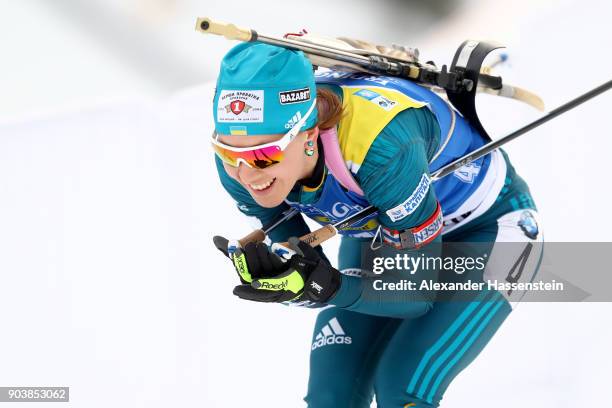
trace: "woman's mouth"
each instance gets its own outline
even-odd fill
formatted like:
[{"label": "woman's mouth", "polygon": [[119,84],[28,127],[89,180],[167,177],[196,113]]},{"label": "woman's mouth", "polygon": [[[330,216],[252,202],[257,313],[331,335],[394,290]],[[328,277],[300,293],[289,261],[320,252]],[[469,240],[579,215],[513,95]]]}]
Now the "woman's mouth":
[{"label": "woman's mouth", "polygon": [[273,184],[276,179],[277,178],[274,178],[269,181],[264,183],[256,184],[248,184],[249,187],[254,191],[258,193],[264,192],[265,191],[269,189]]}]

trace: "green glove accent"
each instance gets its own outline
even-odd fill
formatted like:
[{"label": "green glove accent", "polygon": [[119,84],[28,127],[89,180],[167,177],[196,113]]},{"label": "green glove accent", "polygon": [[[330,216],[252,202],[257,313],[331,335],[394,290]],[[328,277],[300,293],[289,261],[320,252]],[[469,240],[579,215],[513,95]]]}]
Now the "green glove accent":
[{"label": "green glove accent", "polygon": [[282,259],[271,251],[265,243],[261,242],[249,242],[242,248],[239,247],[237,241],[232,241],[220,236],[214,236],[213,241],[215,247],[231,260],[242,284],[250,284],[255,279],[267,277],[274,277],[286,271],[288,267]]},{"label": "green glove accent", "polygon": [[243,282],[248,283],[252,283],[253,279],[249,270],[247,261],[245,253],[238,251],[232,255],[231,258],[233,262],[237,272]]},{"label": "green glove accent", "polygon": [[259,279],[251,283],[253,288],[258,289],[276,291],[289,291],[293,293],[297,296],[303,289],[304,285],[304,280],[299,272],[295,270],[291,270],[273,278]]}]

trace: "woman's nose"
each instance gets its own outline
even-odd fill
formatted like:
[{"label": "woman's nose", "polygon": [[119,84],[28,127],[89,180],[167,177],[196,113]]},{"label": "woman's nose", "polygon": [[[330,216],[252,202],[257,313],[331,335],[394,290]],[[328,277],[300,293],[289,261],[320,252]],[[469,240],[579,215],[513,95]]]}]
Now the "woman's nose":
[{"label": "woman's nose", "polygon": [[238,167],[237,171],[238,177],[242,180],[247,179],[252,178],[254,174],[257,170],[252,168],[246,164],[240,161]]}]

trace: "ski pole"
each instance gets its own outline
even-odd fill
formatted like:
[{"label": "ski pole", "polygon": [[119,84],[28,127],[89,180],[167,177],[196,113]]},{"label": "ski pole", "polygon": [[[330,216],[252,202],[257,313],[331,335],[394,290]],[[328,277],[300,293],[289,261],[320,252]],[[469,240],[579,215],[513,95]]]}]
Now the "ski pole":
[{"label": "ski pole", "polygon": [[[302,241],[313,247],[317,246],[328,240],[338,234],[338,230],[345,228],[357,222],[378,211],[374,206],[369,206],[343,220],[333,224],[329,224],[299,238]],[[294,251],[288,248],[289,246],[286,241],[281,243],[273,243],[271,248],[274,253],[289,260],[294,253]]]},{"label": "ski pole", "polygon": [[[378,211],[374,206],[370,206],[361,210],[355,214],[341,221],[334,224],[328,224],[317,230],[303,236],[299,239],[315,247],[326,241],[336,235],[338,230],[346,227]],[[228,252],[232,253],[239,247],[244,248],[249,242],[263,242],[268,234],[275,228],[283,222],[290,219],[299,213],[297,209],[292,209],[284,213],[280,217],[261,229],[255,230],[239,240],[232,240],[228,242]],[[288,248],[288,242],[273,243],[271,248],[273,252],[282,257],[288,259],[295,253]]]},{"label": "ski pole", "polygon": [[279,225],[284,222],[292,218],[300,212],[293,208],[288,211],[284,212],[281,216],[267,225],[262,227],[261,229],[257,229],[247,235],[241,239],[238,240],[240,247],[244,247],[247,243],[252,242],[263,242],[268,234]]}]

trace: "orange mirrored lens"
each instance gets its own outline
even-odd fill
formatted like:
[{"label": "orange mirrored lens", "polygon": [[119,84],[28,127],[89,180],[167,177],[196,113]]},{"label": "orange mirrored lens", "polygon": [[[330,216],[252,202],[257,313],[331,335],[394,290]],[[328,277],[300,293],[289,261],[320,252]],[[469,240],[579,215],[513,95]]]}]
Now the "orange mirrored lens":
[{"label": "orange mirrored lens", "polygon": [[283,151],[277,146],[269,146],[246,151],[235,151],[224,148],[213,143],[213,147],[216,153],[221,159],[223,161],[231,166],[238,167],[240,159],[252,167],[259,168],[265,168],[280,162],[283,157]]}]

